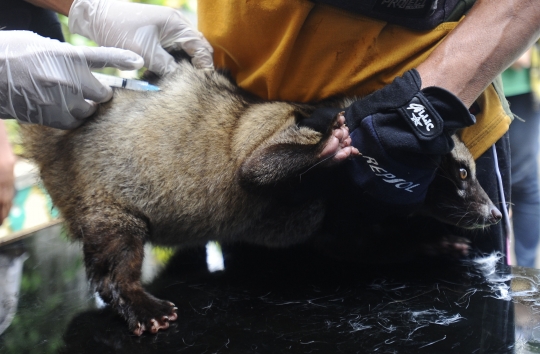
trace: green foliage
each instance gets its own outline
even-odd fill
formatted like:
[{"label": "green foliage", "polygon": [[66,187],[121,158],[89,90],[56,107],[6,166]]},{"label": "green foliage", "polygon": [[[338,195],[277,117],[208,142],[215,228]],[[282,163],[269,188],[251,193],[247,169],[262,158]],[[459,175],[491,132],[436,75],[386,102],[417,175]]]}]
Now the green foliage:
[{"label": "green foliage", "polygon": [[64,332],[72,318],[82,310],[94,308],[91,292],[81,296],[81,288],[86,290],[87,286],[80,247],[58,236],[61,231],[61,225],[39,231],[39,235],[25,240],[26,252],[29,256],[23,266],[18,309],[12,323],[0,337],[0,354],[38,353],[42,354],[57,353],[64,344],[62,338]]},{"label": "green foliage", "polygon": [[[0,347],[0,353],[40,353],[44,354],[53,353],[57,353],[63,344],[60,333],[53,327],[56,326],[66,327],[67,323],[59,323],[55,315],[64,300],[60,295],[52,295],[43,302],[36,304],[36,307],[25,313],[16,316],[3,337],[3,346]],[[52,325],[43,325],[48,323],[47,318]]]},{"label": "green foliage", "polygon": [[167,263],[177,250],[174,248],[168,247],[152,246],[151,251],[154,256],[158,262],[164,265],[167,264]]},{"label": "green foliage", "polygon": [[23,151],[23,149],[21,143],[21,138],[19,132],[20,128],[18,122],[13,119],[4,120],[4,122],[7,130],[8,138],[12,147],[14,154],[18,155],[22,155]]},{"label": "green foliage", "polygon": [[97,44],[91,40],[87,38],[77,34],[73,34],[69,32],[68,23],[68,19],[65,15],[57,14],[62,27],[62,31],[66,42],[78,46],[97,46]]}]

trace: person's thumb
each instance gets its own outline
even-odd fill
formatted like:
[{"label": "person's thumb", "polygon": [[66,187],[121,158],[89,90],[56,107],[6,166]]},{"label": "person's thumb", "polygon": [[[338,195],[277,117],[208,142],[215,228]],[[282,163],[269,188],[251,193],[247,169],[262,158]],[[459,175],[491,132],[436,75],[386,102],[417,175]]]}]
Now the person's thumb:
[{"label": "person's thumb", "polygon": [[83,53],[90,68],[97,68],[112,67],[121,70],[136,70],[141,68],[144,64],[143,58],[135,53],[128,50],[110,47],[78,47]]}]

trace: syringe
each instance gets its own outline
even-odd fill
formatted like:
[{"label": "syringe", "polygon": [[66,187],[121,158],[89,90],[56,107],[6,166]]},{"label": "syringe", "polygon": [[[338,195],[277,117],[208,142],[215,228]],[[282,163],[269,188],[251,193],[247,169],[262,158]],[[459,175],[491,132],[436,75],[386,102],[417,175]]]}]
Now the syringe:
[{"label": "syringe", "polygon": [[99,73],[92,72],[93,75],[102,83],[111,87],[122,88],[133,90],[142,91],[159,91],[160,89],[158,86],[152,85],[145,81],[132,79],[128,79]]}]

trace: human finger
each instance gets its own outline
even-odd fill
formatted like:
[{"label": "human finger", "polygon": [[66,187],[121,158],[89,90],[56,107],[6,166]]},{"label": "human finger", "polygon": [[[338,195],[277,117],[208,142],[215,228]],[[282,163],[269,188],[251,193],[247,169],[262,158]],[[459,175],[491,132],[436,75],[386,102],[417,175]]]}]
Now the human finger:
[{"label": "human finger", "polygon": [[90,68],[98,68],[111,67],[123,70],[136,70],[141,68],[144,64],[143,58],[137,54],[131,51],[123,49],[108,47],[78,47],[82,52],[86,59],[87,63]]},{"label": "human finger", "polygon": [[85,99],[80,99],[82,100],[77,100],[69,112],[73,117],[81,121],[78,125],[75,121],[75,124],[77,126],[82,123],[83,119],[87,118],[93,114],[98,108],[98,103]]}]

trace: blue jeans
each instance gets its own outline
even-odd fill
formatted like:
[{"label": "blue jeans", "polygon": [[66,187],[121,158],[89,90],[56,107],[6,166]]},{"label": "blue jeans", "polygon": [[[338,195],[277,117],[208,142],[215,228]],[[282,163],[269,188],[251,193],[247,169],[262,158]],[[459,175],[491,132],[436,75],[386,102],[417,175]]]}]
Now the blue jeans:
[{"label": "blue jeans", "polygon": [[540,200],[538,176],[538,163],[540,112],[534,109],[532,94],[524,94],[507,97],[512,111],[518,117],[524,120],[514,119],[509,131],[511,154],[511,191],[515,245],[515,251],[518,265],[528,267],[534,267],[536,259],[537,248],[540,237]]}]

